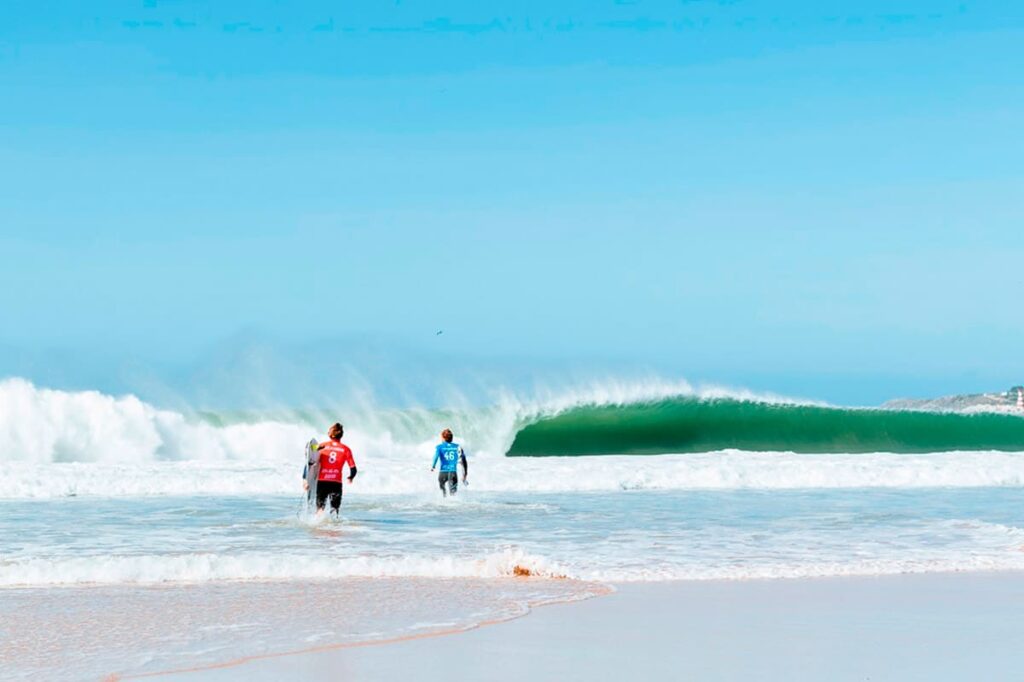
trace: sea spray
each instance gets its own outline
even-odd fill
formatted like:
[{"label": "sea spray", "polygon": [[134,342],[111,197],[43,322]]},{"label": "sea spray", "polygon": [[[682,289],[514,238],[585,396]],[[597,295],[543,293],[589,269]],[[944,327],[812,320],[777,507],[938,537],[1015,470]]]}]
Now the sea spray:
[{"label": "sea spray", "polygon": [[[423,471],[440,427],[452,425],[474,462],[472,480],[474,490],[600,491],[615,490],[843,488],[847,487],[1024,486],[1024,425],[1024,419],[1010,415],[837,408],[714,388],[696,389],[682,382],[650,382],[639,384],[607,382],[558,391],[541,391],[528,399],[507,392],[493,405],[468,410],[412,408],[339,414],[361,470],[357,485],[360,495],[403,494],[424,490]],[[91,391],[69,392],[41,388],[19,379],[0,381],[0,497],[18,499],[72,496],[291,495],[301,486],[302,444],[324,429],[325,415],[315,412],[189,414],[158,408],[131,396],[114,397]],[[598,466],[574,457],[581,454],[605,454]],[[675,453],[638,462],[635,453],[663,453]],[[543,455],[544,459],[506,455]]]}]

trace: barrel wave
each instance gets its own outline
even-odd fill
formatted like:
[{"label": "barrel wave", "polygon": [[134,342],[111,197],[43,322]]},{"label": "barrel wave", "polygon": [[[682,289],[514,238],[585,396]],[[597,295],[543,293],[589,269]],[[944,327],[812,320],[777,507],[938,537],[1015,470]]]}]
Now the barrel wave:
[{"label": "barrel wave", "polygon": [[509,456],[567,456],[617,454],[633,455],[710,452],[729,449],[761,452],[772,451],[803,453],[864,453],[871,452],[916,453],[960,451],[1024,451],[1024,419],[1017,415],[986,412],[964,413],[874,409],[853,409],[784,403],[680,397],[621,405],[580,406],[535,421],[519,430],[508,452]]}]

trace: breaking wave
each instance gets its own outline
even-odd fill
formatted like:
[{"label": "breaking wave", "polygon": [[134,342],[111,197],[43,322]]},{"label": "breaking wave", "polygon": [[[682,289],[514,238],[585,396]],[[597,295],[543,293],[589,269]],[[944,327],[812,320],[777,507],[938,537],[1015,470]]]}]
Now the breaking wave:
[{"label": "breaking wave", "polygon": [[847,408],[731,399],[710,399],[686,396],[622,405],[584,405],[535,421],[518,431],[508,454],[529,456],[692,453],[732,449],[757,452],[772,451],[803,453],[917,453],[963,451],[1024,451],[1024,420],[1017,414],[982,412],[969,413]]},{"label": "breaking wave", "polygon": [[[0,498],[45,498],[72,495],[123,496],[215,494],[295,494],[302,463],[302,444],[336,418],[343,419],[360,468],[359,491],[375,495],[423,492],[422,464],[427,463],[440,426],[451,425],[472,455],[472,488],[497,491],[586,491],[679,489],[1024,486],[1024,419],[1010,414],[839,408],[721,390],[697,390],[684,383],[606,384],[523,399],[509,395],[484,408],[461,410],[366,410],[346,413],[190,414],[157,408],[133,396],[111,396],[92,391],[72,392],[43,389],[21,379],[0,380]],[[637,454],[674,453],[638,460]],[[604,455],[599,462],[578,455]]]}]

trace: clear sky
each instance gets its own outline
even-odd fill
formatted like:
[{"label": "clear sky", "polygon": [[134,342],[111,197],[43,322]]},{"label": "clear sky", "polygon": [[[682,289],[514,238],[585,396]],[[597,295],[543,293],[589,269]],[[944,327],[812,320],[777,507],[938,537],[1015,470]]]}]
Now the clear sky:
[{"label": "clear sky", "polygon": [[0,6],[0,370],[68,386],[97,383],[125,358],[157,368],[187,367],[248,338],[332,348],[352,336],[447,357],[554,367],[563,362],[651,368],[664,376],[707,380],[847,402],[1001,388],[1024,381],[1024,49],[1024,4],[964,1],[482,2],[13,2]]}]

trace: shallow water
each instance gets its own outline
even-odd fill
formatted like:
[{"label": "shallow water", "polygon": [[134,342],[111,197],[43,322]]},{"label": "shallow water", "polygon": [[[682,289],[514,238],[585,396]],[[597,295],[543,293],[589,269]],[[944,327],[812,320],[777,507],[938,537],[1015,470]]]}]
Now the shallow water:
[{"label": "shallow water", "polygon": [[[593,581],[698,580],[1024,569],[1024,509],[1019,488],[967,488],[642,491],[547,493],[488,492],[469,489],[446,501],[436,494],[372,495],[347,490],[340,520],[310,517],[295,496],[71,498],[0,501],[0,660],[5,678],[18,679],[72,670],[84,680],[115,672],[137,672],[202,665],[246,655],[274,653],[333,643],[405,636],[434,629],[459,628],[524,612],[530,602],[578,598],[600,591]],[[63,632],[54,645],[39,644],[38,633]],[[540,577],[514,578],[517,569]]]},{"label": "shallow water", "polygon": [[0,587],[43,587],[60,585],[309,579],[349,577],[501,578],[520,566],[542,575],[609,581],[773,577],[1024,568],[1024,513],[1018,488],[863,489],[640,491],[512,494],[469,490],[447,501],[436,495],[346,495],[340,519],[310,517],[294,497],[272,496],[238,497],[74,498],[0,501]]}]

